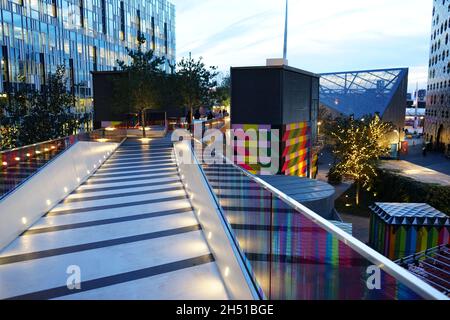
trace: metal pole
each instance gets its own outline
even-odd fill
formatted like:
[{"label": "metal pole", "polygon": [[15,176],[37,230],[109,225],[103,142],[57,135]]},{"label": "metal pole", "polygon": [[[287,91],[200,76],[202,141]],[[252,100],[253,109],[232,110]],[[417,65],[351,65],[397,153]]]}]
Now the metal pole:
[{"label": "metal pole", "polygon": [[288,28],[288,0],[286,0],[286,4],[285,19],[285,23],[284,40],[284,44],[283,59],[286,60],[287,58],[287,46]]}]

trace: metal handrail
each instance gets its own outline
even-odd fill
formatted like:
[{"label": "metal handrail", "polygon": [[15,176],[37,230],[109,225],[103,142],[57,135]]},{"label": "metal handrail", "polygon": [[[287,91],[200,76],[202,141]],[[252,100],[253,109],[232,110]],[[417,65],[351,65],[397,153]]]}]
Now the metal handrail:
[{"label": "metal handrail", "polygon": [[246,263],[247,259],[238,242],[233,231],[231,226],[227,220],[219,200],[210,184],[208,179],[203,169],[194,152],[191,147],[192,154],[204,179],[207,183],[206,184],[214,200],[217,209],[220,214],[221,219],[229,234],[232,241],[233,248],[237,251],[240,260],[245,270],[244,275],[248,282],[250,282],[259,299],[263,300],[266,298],[260,294],[260,288],[259,284],[255,280],[252,270],[250,270],[248,264]]},{"label": "metal handrail", "polygon": [[[376,265],[382,270],[394,277],[406,286],[426,299],[449,300],[449,298],[428,284],[397,264],[360,241],[311,210],[260,178],[241,168],[222,154],[219,155],[225,160],[225,162],[233,166],[246,176],[263,188],[267,190],[317,224],[327,231],[332,234],[362,256]],[[203,143],[197,140],[198,143]]]},{"label": "metal handrail", "polygon": [[99,129],[87,132],[83,132],[78,134],[67,136],[62,137],[45,141],[32,144],[28,145],[0,151],[0,155],[17,151],[33,147],[36,147],[41,145],[54,143],[63,140],[65,140],[73,136],[77,136],[83,134],[90,134],[103,131],[100,129]]}]

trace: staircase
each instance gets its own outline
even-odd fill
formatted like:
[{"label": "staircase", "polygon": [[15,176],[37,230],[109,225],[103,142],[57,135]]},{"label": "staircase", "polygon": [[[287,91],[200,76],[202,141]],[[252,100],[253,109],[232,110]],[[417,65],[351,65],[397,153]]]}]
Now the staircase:
[{"label": "staircase", "polygon": [[[204,233],[193,212],[192,207],[178,175],[177,168],[172,156],[172,144],[166,137],[145,142],[138,139],[128,139],[94,175],[0,253],[0,299],[184,299],[209,299],[220,300],[229,298],[213,257],[205,240]],[[81,288],[71,290],[67,284],[78,283],[72,279],[79,279]]]}]

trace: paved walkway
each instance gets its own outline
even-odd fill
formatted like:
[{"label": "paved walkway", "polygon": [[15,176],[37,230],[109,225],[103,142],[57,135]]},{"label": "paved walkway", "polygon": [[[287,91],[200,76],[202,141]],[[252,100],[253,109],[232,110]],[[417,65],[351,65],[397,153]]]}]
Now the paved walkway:
[{"label": "paved walkway", "polygon": [[403,176],[408,177],[420,182],[433,184],[437,184],[445,186],[450,186],[450,176],[434,170],[421,166],[415,164],[408,161],[401,160],[401,161],[392,160],[388,161],[382,161],[380,167],[385,169],[398,171],[399,174]]},{"label": "paved walkway", "polygon": [[340,213],[340,215],[342,219],[345,223],[351,223],[353,228],[352,231],[352,235],[359,240],[366,244],[369,242],[370,228],[370,218],[368,217],[364,217],[350,214]]},{"label": "paved walkway", "polygon": [[[331,152],[325,149],[320,155],[318,163],[318,169],[317,180],[329,183],[328,182],[328,178],[327,176],[332,165],[333,161],[333,156]],[[340,185],[334,186],[335,190],[334,201],[340,197],[351,188],[353,182],[349,181],[343,181]]]},{"label": "paved walkway", "polygon": [[[170,140],[160,139],[145,145],[138,140],[127,140],[105,164],[83,185],[0,253],[0,298],[38,299],[228,299],[227,294],[215,263],[178,175],[176,166],[173,160]],[[67,272],[69,266],[79,267],[81,272],[81,290],[68,290],[66,283],[69,276]]]},{"label": "paved walkway", "polygon": [[413,154],[406,156],[402,156],[401,159],[412,163],[429,169],[434,170],[443,174],[450,175],[450,159],[446,158],[442,153],[432,152],[428,152],[426,157],[421,154]]}]

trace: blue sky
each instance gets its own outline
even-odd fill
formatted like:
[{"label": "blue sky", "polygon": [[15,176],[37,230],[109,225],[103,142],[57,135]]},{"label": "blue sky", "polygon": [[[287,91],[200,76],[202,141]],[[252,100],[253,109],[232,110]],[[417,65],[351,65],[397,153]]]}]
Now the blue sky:
[{"label": "blue sky", "polygon": [[[318,1],[302,0],[290,0],[288,59],[291,66],[319,73],[327,72],[396,67],[410,67],[410,90],[413,90],[418,82],[420,87],[426,87],[431,23],[432,0],[322,0]],[[202,56],[207,64],[218,66],[221,71],[228,71],[230,66],[264,65],[266,58],[282,57],[284,10],[284,0],[170,0],[176,5],[177,53],[178,59],[191,53],[195,57]]]}]

